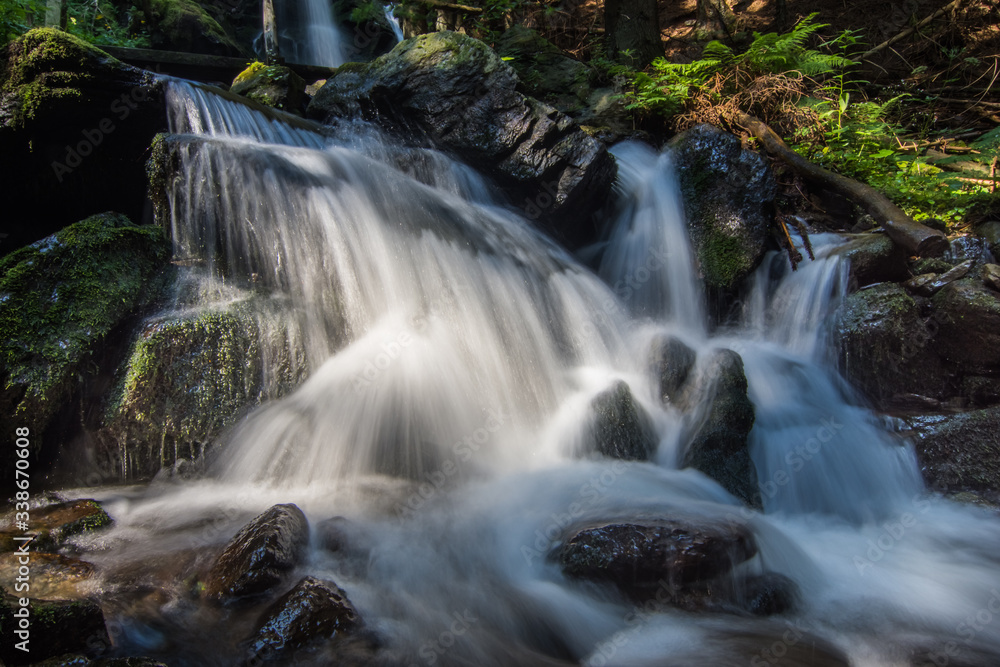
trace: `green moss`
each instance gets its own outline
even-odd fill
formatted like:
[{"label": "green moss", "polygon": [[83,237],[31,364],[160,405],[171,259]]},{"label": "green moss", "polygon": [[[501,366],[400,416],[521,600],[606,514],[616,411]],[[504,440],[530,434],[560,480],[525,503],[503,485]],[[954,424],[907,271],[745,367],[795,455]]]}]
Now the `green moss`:
[{"label": "green moss", "polygon": [[148,19],[165,34],[173,47],[178,48],[194,49],[199,41],[213,42],[234,52],[240,51],[238,46],[231,39],[220,24],[213,18],[195,0],[146,0],[143,4]]},{"label": "green moss", "polygon": [[711,287],[733,288],[745,273],[753,268],[747,260],[746,251],[738,238],[730,237],[713,230],[709,234],[704,243],[700,255],[701,266],[706,284]]},{"label": "green moss", "polygon": [[267,69],[267,65],[259,61],[256,61],[252,63],[235,78],[233,82],[234,87],[237,84],[247,82],[256,77],[257,74]]},{"label": "green moss", "polygon": [[3,391],[22,395],[13,411],[16,417],[30,417],[33,423],[43,425],[69,394],[75,378],[102,339],[130,313],[148,303],[153,278],[169,257],[169,243],[160,228],[135,226],[124,216],[109,213],[92,217],[68,227],[54,235],[0,258],[0,357],[6,368]]},{"label": "green moss", "polygon": [[50,28],[37,28],[8,44],[6,51],[7,57],[2,75],[3,85],[0,89],[18,101],[13,118],[15,126],[22,127],[37,116],[40,109],[48,102],[73,103],[82,100],[81,85],[98,81],[100,71],[108,69],[127,69],[126,65],[86,42],[65,32]]}]

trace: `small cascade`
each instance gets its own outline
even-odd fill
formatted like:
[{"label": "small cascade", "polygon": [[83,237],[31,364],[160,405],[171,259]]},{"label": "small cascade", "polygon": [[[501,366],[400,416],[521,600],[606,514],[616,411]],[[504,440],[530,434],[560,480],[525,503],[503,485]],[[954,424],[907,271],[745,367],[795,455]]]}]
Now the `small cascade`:
[{"label": "small cascade", "polygon": [[344,61],[341,31],[335,23],[330,1],[325,0],[279,0],[275,5],[277,23],[279,31],[278,36],[279,51],[286,60],[297,64],[330,67],[339,67]]}]

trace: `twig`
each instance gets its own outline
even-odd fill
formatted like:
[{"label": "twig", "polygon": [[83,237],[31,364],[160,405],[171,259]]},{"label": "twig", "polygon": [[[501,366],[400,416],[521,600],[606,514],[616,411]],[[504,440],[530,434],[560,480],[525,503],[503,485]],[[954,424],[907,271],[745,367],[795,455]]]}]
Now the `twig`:
[{"label": "twig", "polygon": [[953,0],[953,1],[919,22],[913,26],[909,27],[893,37],[861,55],[859,59],[866,59],[878,52],[892,45],[908,36],[947,12],[958,7],[962,0]]}]

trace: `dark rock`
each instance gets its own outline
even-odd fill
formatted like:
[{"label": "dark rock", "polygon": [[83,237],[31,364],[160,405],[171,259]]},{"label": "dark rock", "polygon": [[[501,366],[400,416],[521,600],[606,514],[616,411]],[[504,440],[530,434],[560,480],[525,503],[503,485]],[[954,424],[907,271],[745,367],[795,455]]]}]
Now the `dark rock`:
[{"label": "dark rock", "polygon": [[849,295],[838,312],[835,328],[839,341],[840,368],[849,381],[877,405],[884,406],[897,394],[918,394],[940,399],[947,394],[949,380],[944,366],[933,345],[936,324],[922,317],[920,307],[901,286],[890,283],[882,283]]},{"label": "dark rock", "polygon": [[966,398],[974,405],[980,407],[988,406],[1000,402],[1000,378],[987,377],[983,376],[967,376],[962,379],[962,396]]},{"label": "dark rock", "polygon": [[[73,501],[45,505],[29,511],[28,531],[36,536],[27,548],[32,551],[55,551],[62,547],[70,537],[84,533],[92,532],[111,526],[113,521],[96,500],[82,499]],[[0,532],[0,551],[12,551],[20,548],[21,544],[10,539],[15,535],[23,535],[24,530]],[[12,514],[5,518],[13,519]]]},{"label": "dark rock", "polygon": [[773,572],[745,578],[740,583],[736,600],[740,607],[750,613],[757,616],[767,616],[785,613],[794,609],[799,595],[797,586],[789,577]]},{"label": "dark rock", "polygon": [[305,577],[267,609],[258,622],[257,629],[249,643],[247,664],[256,664],[260,662],[281,662],[291,653],[311,644],[342,639],[356,630],[359,625],[359,617],[344,591],[334,584],[311,577]]},{"label": "dark rock", "polygon": [[950,240],[948,249],[942,258],[954,265],[969,261],[974,271],[978,272],[984,264],[992,262],[994,258],[990,251],[988,242],[982,238],[972,235],[955,237]]},{"label": "dark rock", "polygon": [[894,282],[906,279],[908,275],[907,264],[908,253],[894,243],[885,234],[863,234],[839,247],[835,253],[850,261],[850,286],[855,289],[876,283],[889,281]]},{"label": "dark rock", "polygon": [[768,230],[774,215],[773,204],[777,186],[768,161],[757,153],[744,149],[737,137],[707,125],[700,125],[675,137],[669,142],[674,154],[692,242],[703,279],[709,288],[732,290],[760,264],[768,245]]},{"label": "dark rock", "polygon": [[643,407],[636,402],[627,383],[618,380],[613,386],[597,395],[591,402],[590,406],[593,417],[590,434],[590,440],[594,449],[599,453],[610,458],[629,460],[648,460],[655,450],[657,443],[655,429],[651,419]]},{"label": "dark rock", "polygon": [[362,526],[342,516],[336,516],[319,522],[316,526],[315,531],[317,545],[333,553],[357,555],[368,551],[370,538]]},{"label": "dark rock", "polygon": [[150,31],[152,46],[157,49],[227,56],[248,55],[236,43],[219,22],[214,18],[196,0],[139,0],[138,4],[144,15]]},{"label": "dark rock", "polygon": [[912,272],[914,275],[933,274],[938,274],[945,273],[954,267],[952,264],[940,258],[919,258],[912,263]]},{"label": "dark rock", "polygon": [[277,65],[268,66],[261,63],[255,62],[235,78],[229,91],[270,107],[300,115],[304,112],[307,100],[305,92],[306,81],[288,67]]},{"label": "dark rock", "polygon": [[988,248],[995,259],[1000,259],[1000,221],[994,220],[981,223],[975,227],[974,231],[976,235],[984,240]]},{"label": "dark rock", "polygon": [[335,122],[339,117],[362,115],[387,124],[420,130],[433,143],[482,169],[505,187],[515,204],[523,206],[528,216],[539,221],[574,248],[594,240],[594,228],[586,221],[604,204],[617,171],[613,160],[601,144],[587,135],[556,109],[518,93],[516,74],[486,44],[458,33],[438,32],[409,39],[371,63],[344,65],[320,90],[309,105],[308,116],[323,122]]},{"label": "dark rock", "polygon": [[299,508],[292,503],[274,506],[251,521],[230,541],[209,572],[205,581],[205,592],[210,597],[224,599],[254,595],[266,592],[282,581],[301,559],[309,542],[308,522]]},{"label": "dark rock", "polygon": [[135,220],[142,220],[145,206],[145,179],[141,170],[151,138],[167,124],[162,84],[151,73],[123,64],[97,48],[62,31],[47,28],[33,30],[0,50],[0,179],[6,190],[4,233],[8,234],[0,248],[4,254],[37,240],[98,211],[117,210]]},{"label": "dark rock", "polygon": [[[139,310],[147,306],[159,292],[161,272],[169,256],[169,244],[161,228],[136,226],[119,214],[101,214],[75,224],[46,239],[20,249],[0,259],[0,357],[4,362],[0,370],[0,428],[9,433],[29,422],[34,455],[46,447],[50,453],[68,440],[74,427],[79,429],[79,414],[71,411],[71,400],[102,372],[113,373],[96,363],[116,339],[116,330]],[[3,472],[13,465],[13,457],[4,457]]]},{"label": "dark rock", "polygon": [[650,370],[654,377],[659,378],[659,389],[661,398],[665,404],[673,405],[682,409],[686,408],[682,400],[684,388],[694,367],[697,355],[691,348],[674,336],[664,335],[658,337],[653,341],[651,355]]},{"label": "dark rock", "polygon": [[755,507],[760,506],[760,496],[757,490],[756,470],[749,454],[747,439],[755,421],[754,408],[747,395],[748,386],[741,357],[733,350],[717,350],[699,379],[698,404],[711,405],[704,421],[686,450],[681,467],[692,467],[701,471],[716,481],[732,494]]},{"label": "dark rock", "polygon": [[77,653],[93,657],[110,648],[111,644],[105,625],[103,613],[98,605],[89,601],[58,601],[30,600],[27,607],[30,620],[30,631],[29,652],[20,651],[15,645],[24,640],[14,633],[18,623],[14,614],[23,609],[18,598],[3,592],[0,596],[0,660],[9,665],[24,665],[56,656]]},{"label": "dark rock", "polygon": [[349,62],[368,62],[390,51],[397,43],[397,37],[390,22],[385,14],[382,2],[367,2],[363,0],[336,0],[333,4],[333,14],[339,21],[345,32],[353,37],[341,43],[345,54],[345,60]]},{"label": "dark rock", "polygon": [[1000,265],[994,264],[984,264],[981,270],[980,276],[986,286],[996,291],[1000,291]]},{"label": "dark rock", "polygon": [[594,581],[611,583],[633,598],[648,599],[659,587],[669,596],[677,591],[728,573],[736,565],[756,554],[756,546],[751,534],[744,528],[674,520],[660,520],[640,523],[613,523],[588,527],[576,531],[564,544],[558,554],[562,568],[568,576]]},{"label": "dark rock", "polygon": [[914,420],[913,429],[915,433],[914,444],[923,477],[930,489],[950,495],[965,492],[971,492],[995,502],[1000,501],[1000,406],[958,414],[925,417]]},{"label": "dark rock", "polygon": [[934,310],[933,317],[938,326],[935,338],[935,345],[942,357],[952,362],[962,371],[973,374],[988,374],[1000,367],[1000,295],[971,279],[963,279],[945,286],[932,300]]}]

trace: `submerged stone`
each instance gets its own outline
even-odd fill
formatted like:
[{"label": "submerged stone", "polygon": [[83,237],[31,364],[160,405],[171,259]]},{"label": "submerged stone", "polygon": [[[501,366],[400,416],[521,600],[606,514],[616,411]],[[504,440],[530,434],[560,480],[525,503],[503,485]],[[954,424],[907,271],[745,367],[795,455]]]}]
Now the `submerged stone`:
[{"label": "submerged stone", "polygon": [[[28,532],[36,537],[27,548],[33,551],[55,551],[64,546],[67,540],[76,535],[95,531],[111,526],[114,522],[97,501],[90,499],[82,499],[73,501],[57,503],[42,506],[29,511]],[[23,535],[23,530],[14,531],[6,530],[0,533],[0,551],[12,551],[20,548],[20,544],[11,538],[16,535]],[[13,525],[13,515],[4,518],[10,518]]]},{"label": "submerged stone", "polygon": [[239,532],[227,545],[212,567],[205,579],[205,592],[208,597],[224,600],[260,594],[269,591],[283,580],[302,558],[309,541],[309,528],[306,518],[299,508],[292,503],[273,506],[246,525]]}]

